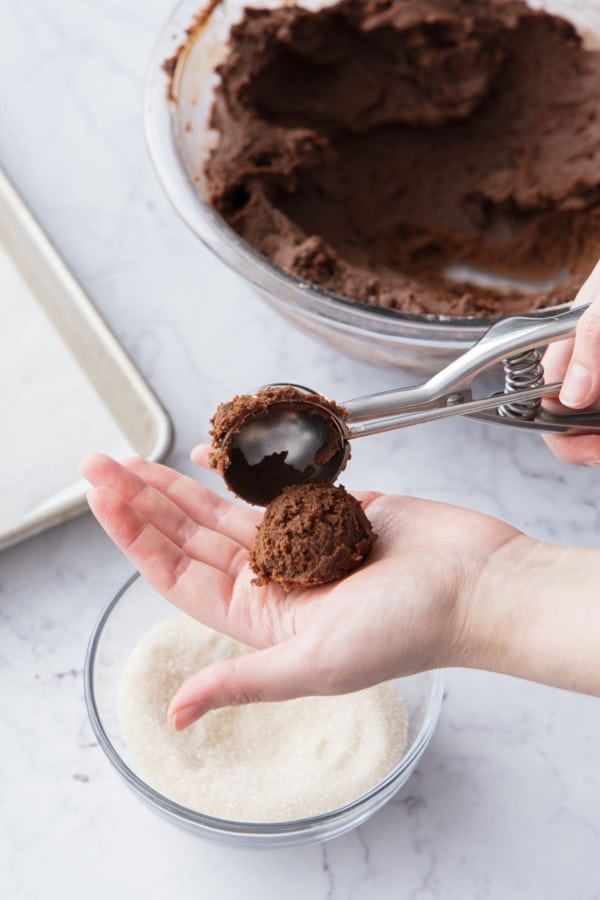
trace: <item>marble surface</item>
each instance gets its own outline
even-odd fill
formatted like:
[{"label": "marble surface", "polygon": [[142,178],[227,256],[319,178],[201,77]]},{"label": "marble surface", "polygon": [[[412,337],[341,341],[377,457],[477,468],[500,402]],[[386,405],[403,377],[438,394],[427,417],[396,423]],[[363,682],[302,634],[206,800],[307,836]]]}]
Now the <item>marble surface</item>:
[{"label": "marble surface", "polygon": [[[101,608],[131,572],[128,565],[87,514],[0,555],[1,788],[0,793],[0,895],[4,898],[194,898],[329,898],[335,900],[395,898],[592,900],[599,897],[600,707],[597,700],[484,673],[450,671],[440,724],[416,774],[394,801],[359,830],[328,844],[271,852],[234,850],[206,843],[174,828],[150,814],[113,774],[88,725],[83,699],[82,668],[87,638]],[[4,0],[0,5],[0,161],[173,417],[177,435],[170,463],[189,472],[188,449],[206,433],[208,415],[223,397],[271,380],[306,382],[338,399],[400,383],[399,374],[350,360],[300,334],[271,313],[186,230],[163,195],[146,154],[141,121],[141,90],[147,58],[156,34],[171,9],[169,0],[99,0],[94,4],[68,0]],[[597,545],[600,521],[597,471],[569,469],[554,460],[538,437],[456,420],[357,442],[346,485],[402,492],[463,504],[505,518],[539,538],[566,544]]]}]

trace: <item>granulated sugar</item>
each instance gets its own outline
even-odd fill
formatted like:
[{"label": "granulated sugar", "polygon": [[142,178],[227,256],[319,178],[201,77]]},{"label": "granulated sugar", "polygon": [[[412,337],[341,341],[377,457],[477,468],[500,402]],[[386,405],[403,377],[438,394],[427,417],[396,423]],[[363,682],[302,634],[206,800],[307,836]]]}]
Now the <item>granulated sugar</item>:
[{"label": "granulated sugar", "polygon": [[332,810],[359,797],[383,779],[401,759],[406,742],[407,723],[404,703],[395,685],[388,683],[345,696],[304,698],[278,703],[265,703],[214,710],[183,732],[178,733],[165,721],[169,702],[183,680],[212,661],[251,652],[248,648],[182,615],[157,624],[138,644],[128,662],[121,683],[119,714],[123,736],[140,775],[159,792],[187,807],[211,816],[239,821],[285,821],[312,816]]}]

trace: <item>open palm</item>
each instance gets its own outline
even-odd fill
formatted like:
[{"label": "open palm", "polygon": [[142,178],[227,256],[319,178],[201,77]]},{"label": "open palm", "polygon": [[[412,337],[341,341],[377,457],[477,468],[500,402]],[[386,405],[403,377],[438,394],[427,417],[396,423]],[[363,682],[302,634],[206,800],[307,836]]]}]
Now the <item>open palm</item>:
[{"label": "open palm", "polygon": [[167,467],[140,460],[128,460],[123,466],[106,456],[94,455],[83,461],[82,472],[94,486],[88,498],[97,520],[149,583],[175,605],[202,622],[261,651],[212,664],[184,683],[171,702],[170,716],[177,729],[185,728],[211,708],[252,701],[289,699],[300,695],[338,693],[359,689],[393,677],[460,661],[461,639],[469,599],[491,554],[521,533],[504,523],[464,509],[416,499],[370,493],[358,495],[379,538],[365,564],[348,577],[324,586],[285,593],[278,585],[254,587],[246,558],[262,514],[256,510],[223,499],[203,485]]}]

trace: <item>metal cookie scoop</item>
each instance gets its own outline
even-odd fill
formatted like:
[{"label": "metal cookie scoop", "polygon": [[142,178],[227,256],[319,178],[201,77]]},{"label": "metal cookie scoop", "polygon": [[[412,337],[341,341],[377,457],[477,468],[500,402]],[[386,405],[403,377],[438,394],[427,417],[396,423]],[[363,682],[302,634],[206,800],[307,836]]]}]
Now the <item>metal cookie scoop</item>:
[{"label": "metal cookie scoop", "polygon": [[[257,505],[265,505],[288,484],[318,480],[335,481],[348,460],[350,439],[455,415],[462,415],[488,422],[549,432],[600,432],[600,412],[555,414],[541,407],[541,397],[559,393],[561,382],[544,384],[540,348],[572,334],[586,306],[581,306],[558,315],[543,317],[512,317],[494,324],[473,347],[423,384],[364,396],[344,402],[345,415],[329,408],[326,399],[307,388],[299,386],[271,385],[275,388],[293,387],[302,396],[291,405],[285,402],[275,403],[260,417],[230,430],[223,443],[228,442],[230,462],[223,474],[228,484],[237,495]],[[472,386],[476,376],[499,363],[503,363],[505,380],[503,390],[480,399],[473,399]]]},{"label": "metal cookie scoop", "polygon": [[[334,481],[350,454],[347,431],[344,425],[345,410],[326,398],[300,385],[279,384],[265,386],[253,394],[235,398],[231,404],[223,404],[213,418],[213,447],[220,448],[211,455],[211,465],[218,469],[233,492],[253,504],[266,505],[286,486],[311,480]],[[225,421],[218,414],[225,409]]]}]

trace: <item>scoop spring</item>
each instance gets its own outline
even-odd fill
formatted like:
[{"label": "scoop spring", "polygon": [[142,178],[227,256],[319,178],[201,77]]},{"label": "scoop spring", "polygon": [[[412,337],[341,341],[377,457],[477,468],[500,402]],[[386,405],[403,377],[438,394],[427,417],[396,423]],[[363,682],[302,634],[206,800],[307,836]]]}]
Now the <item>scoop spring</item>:
[{"label": "scoop spring", "polygon": [[[544,369],[541,362],[542,356],[540,350],[532,349],[502,360],[505,378],[505,393],[521,391],[539,387],[544,383]],[[541,398],[535,398],[506,403],[498,408],[498,413],[502,416],[514,419],[527,420],[534,420],[540,411],[541,405]]]}]

